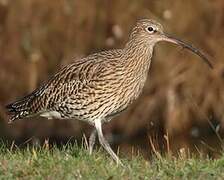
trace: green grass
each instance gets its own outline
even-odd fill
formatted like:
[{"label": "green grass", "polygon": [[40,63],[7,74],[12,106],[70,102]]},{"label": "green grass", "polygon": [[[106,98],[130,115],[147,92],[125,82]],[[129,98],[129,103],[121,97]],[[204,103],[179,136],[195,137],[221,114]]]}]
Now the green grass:
[{"label": "green grass", "polygon": [[147,161],[140,157],[134,157],[131,159],[126,159],[122,158],[122,161],[126,167],[124,168],[116,165],[102,149],[98,150],[95,150],[92,156],[89,155],[87,150],[76,145],[67,145],[60,149],[56,147],[49,149],[42,147],[29,147],[22,149],[15,148],[15,150],[11,150],[3,145],[0,148],[0,179],[79,179],[153,179],[222,179],[224,176],[224,155],[220,158],[216,160],[212,160],[204,158],[176,158],[172,157],[154,158],[150,161]]}]

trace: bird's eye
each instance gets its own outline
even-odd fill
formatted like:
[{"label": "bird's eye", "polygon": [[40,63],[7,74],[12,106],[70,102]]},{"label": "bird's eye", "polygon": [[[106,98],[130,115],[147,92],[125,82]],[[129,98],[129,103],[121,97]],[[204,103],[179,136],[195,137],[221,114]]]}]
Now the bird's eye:
[{"label": "bird's eye", "polygon": [[147,31],[150,33],[154,33],[156,31],[153,27],[149,26],[148,28],[147,26]]}]

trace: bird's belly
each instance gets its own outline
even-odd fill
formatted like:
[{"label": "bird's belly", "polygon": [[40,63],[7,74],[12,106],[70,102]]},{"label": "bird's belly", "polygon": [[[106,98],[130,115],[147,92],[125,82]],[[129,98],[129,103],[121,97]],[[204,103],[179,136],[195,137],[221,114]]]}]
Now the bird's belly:
[{"label": "bird's belly", "polygon": [[127,105],[122,103],[121,98],[117,92],[115,91],[108,90],[103,93],[96,93],[94,97],[86,96],[85,101],[83,98],[83,100],[80,104],[80,102],[67,103],[67,108],[69,111],[64,115],[68,118],[73,118],[79,120],[88,122],[92,124],[96,119],[100,119],[103,121],[108,121],[112,119],[115,115],[117,115],[127,107]]},{"label": "bird's belly", "polygon": [[52,118],[61,119],[62,118],[60,112],[56,111],[49,111],[45,112],[39,114],[41,115],[39,116],[44,117],[48,119],[54,119]]},{"label": "bird's belly", "polygon": [[41,116],[49,118],[68,119],[75,119],[87,122],[91,124],[97,119],[102,119],[102,121],[109,121],[115,116],[119,115],[123,111],[138,97],[142,90],[142,86],[138,84],[133,84],[135,83],[129,84],[122,83],[116,87],[118,88],[114,88],[109,87],[102,89],[98,90],[94,89],[88,89],[88,91],[77,93],[72,97],[72,96],[67,99],[67,101],[60,105],[52,111],[43,113],[42,112]]},{"label": "bird's belly", "polygon": [[105,115],[105,121],[109,121],[114,117],[118,115],[124,111],[138,98],[141,93],[143,89],[144,84],[142,85],[131,85],[127,87],[123,87],[116,91],[115,91],[116,93],[115,98],[110,103],[111,108],[108,108],[108,110],[106,114]]}]

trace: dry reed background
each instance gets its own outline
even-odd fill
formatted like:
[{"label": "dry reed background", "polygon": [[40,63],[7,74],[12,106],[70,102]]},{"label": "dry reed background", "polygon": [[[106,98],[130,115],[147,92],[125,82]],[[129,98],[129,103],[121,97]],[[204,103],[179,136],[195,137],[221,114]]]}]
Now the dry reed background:
[{"label": "dry reed background", "polygon": [[89,1],[67,0],[50,1],[42,0],[0,0],[0,127],[0,136],[5,140],[14,141],[19,144],[30,139],[33,143],[42,142],[47,138],[52,142],[60,143],[81,138],[84,133],[88,136],[91,128],[84,123],[74,121],[48,120],[41,118],[30,119],[16,122],[8,126],[4,105],[12,101],[17,97],[29,93],[62,66],[72,62],[72,57],[79,57],[97,51],[118,47],[122,47],[127,39],[130,30],[136,19],[143,17],[157,19],[165,26],[167,31],[199,47],[209,54],[215,67],[212,71],[197,57],[186,51],[164,42],[157,46],[154,55],[151,71],[143,94],[136,103],[132,105],[129,109],[115,120],[105,126],[105,132],[107,136],[115,145],[119,145],[122,152],[131,153],[141,153],[148,158],[153,151],[163,151],[176,152],[185,149],[201,152],[216,157],[223,144],[221,139],[224,131],[224,95],[223,91],[224,85],[224,0],[190,0],[186,1],[178,0],[139,0],[113,0],[93,0]]}]

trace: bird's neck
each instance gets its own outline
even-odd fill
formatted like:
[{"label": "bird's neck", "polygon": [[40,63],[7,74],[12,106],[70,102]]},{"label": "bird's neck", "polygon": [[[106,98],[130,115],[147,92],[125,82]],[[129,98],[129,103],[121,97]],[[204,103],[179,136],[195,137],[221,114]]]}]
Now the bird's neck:
[{"label": "bird's neck", "polygon": [[127,69],[131,74],[131,72],[137,75],[142,75],[149,72],[148,71],[150,66],[153,50],[154,45],[150,45],[150,43],[145,42],[141,40],[135,39],[131,39],[133,40],[129,40],[124,49],[125,59],[124,57],[124,62]]},{"label": "bird's neck", "polygon": [[130,102],[134,102],[135,98],[136,100],[142,91],[147,78],[148,73],[150,66],[152,54],[153,46],[151,47],[147,46],[147,44],[140,41],[138,41],[132,42],[127,43],[123,50],[123,54],[122,63],[124,68],[123,69],[124,76],[123,83],[130,91],[127,91],[131,93],[129,93],[123,92],[125,97],[127,95]]}]

